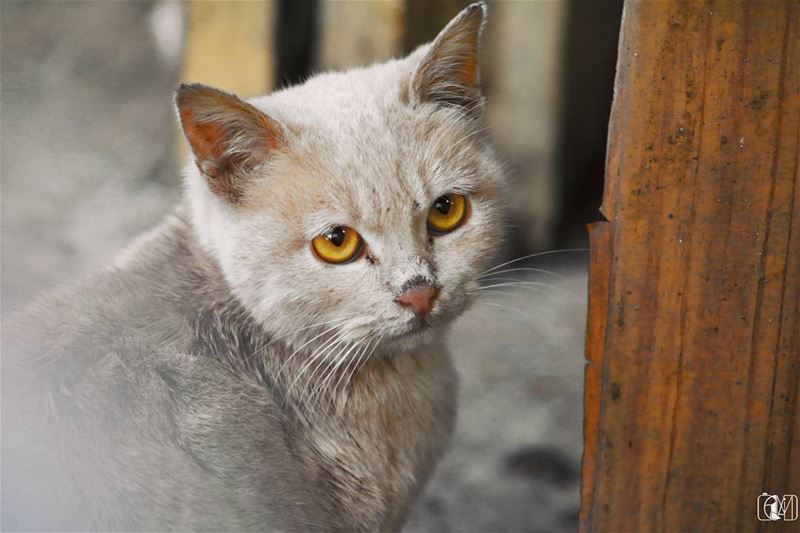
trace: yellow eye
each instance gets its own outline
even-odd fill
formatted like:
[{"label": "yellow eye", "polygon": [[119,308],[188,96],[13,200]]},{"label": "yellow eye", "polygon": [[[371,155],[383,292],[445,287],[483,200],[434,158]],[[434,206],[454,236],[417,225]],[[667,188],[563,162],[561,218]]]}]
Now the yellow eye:
[{"label": "yellow eye", "polygon": [[360,235],[350,227],[338,226],[316,237],[312,241],[312,247],[316,255],[321,259],[329,263],[338,264],[345,263],[355,259],[359,256],[363,248],[363,241]]},{"label": "yellow eye", "polygon": [[430,209],[427,218],[427,223],[429,231],[435,235],[440,235],[448,233],[460,227],[466,218],[469,206],[466,196],[455,193],[450,193],[436,199]]}]

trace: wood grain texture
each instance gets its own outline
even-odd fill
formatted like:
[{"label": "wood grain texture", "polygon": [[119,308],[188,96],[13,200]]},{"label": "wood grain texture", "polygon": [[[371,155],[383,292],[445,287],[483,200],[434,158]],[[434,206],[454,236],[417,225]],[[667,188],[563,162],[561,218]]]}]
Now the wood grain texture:
[{"label": "wood grain texture", "polygon": [[603,211],[609,220],[593,228],[585,409],[584,485],[580,525],[581,531],[722,531],[797,528],[800,522],[765,525],[756,519],[756,498],[763,492],[800,494],[800,234],[798,161],[800,144],[800,2],[766,1],[627,2],[623,19],[614,105],[612,111]]}]

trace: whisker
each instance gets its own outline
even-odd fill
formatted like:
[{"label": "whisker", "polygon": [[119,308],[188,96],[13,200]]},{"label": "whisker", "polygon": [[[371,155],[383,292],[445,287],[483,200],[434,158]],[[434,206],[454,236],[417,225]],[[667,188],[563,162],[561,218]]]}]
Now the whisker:
[{"label": "whisker", "polygon": [[[326,349],[321,348],[310,357],[300,369],[292,382],[287,389],[284,395],[284,403],[289,398],[289,394],[294,386],[313,362],[318,359],[323,354],[330,350],[330,343]],[[334,339],[333,346],[337,346],[346,339],[340,334],[335,334]]]},{"label": "whisker", "polygon": [[360,357],[357,364],[355,365],[353,370],[347,379],[348,385],[352,385],[352,381],[356,375],[360,370],[370,359],[377,348],[380,344],[380,337],[377,337],[377,341],[375,343],[372,347],[368,355],[362,359]]},{"label": "whisker", "polygon": [[[499,298],[501,297],[505,299],[512,297],[522,298],[527,296],[518,293],[500,289],[488,289],[483,291],[470,293],[478,296],[478,302],[482,302],[487,301],[486,298],[494,296]],[[530,289],[542,294],[546,294],[543,290],[533,287]]]},{"label": "whisker", "polygon": [[330,363],[326,366],[322,376],[318,381],[316,386],[308,398],[307,404],[313,412],[316,408],[316,404],[323,394],[327,385],[333,377],[340,366],[349,360],[349,355],[361,346],[361,340],[353,343],[348,347],[337,353]]},{"label": "whisker", "polygon": [[314,398],[322,395],[329,382],[342,364],[349,361],[350,354],[356,351],[366,339],[359,339],[355,341],[345,341],[341,349],[336,349],[343,343],[339,343],[327,352],[312,372],[316,373],[325,365],[321,375],[308,397],[308,404],[309,406],[315,403]]},{"label": "whisker", "polygon": [[351,367],[351,363],[355,363],[353,366],[357,365],[357,361],[359,361],[363,355],[371,346],[374,340],[378,338],[377,335],[372,335],[366,339],[363,345],[363,349],[358,352],[357,356],[355,356],[349,361],[333,388],[334,391],[336,391],[343,380],[344,376],[348,374]]},{"label": "whisker", "polygon": [[511,260],[486,270],[478,274],[478,276],[491,272],[503,267],[517,262],[547,255],[550,255],[558,253],[581,252],[587,252],[590,250],[582,248],[580,249],[574,248],[576,249],[565,249],[545,251],[532,254]]},{"label": "whisker", "polygon": [[274,338],[267,343],[264,347],[268,346],[279,340],[284,339],[289,336],[293,335],[302,331],[323,325],[330,324],[336,322],[342,322],[350,319],[358,315],[353,314],[345,317],[341,317],[334,319],[316,323],[303,327],[282,335]]},{"label": "whisker", "polygon": [[287,358],[277,372],[277,376],[281,375],[283,370],[293,357],[301,351],[304,347],[308,345],[315,340],[324,335],[338,328],[339,324],[335,324],[335,325],[312,338],[307,341],[299,347],[289,356]]},{"label": "whisker", "polygon": [[569,281],[569,278],[560,274],[545,269],[525,267],[518,267],[516,268],[506,269],[494,272],[489,272],[475,277],[473,280],[488,279],[496,275],[514,272],[532,272],[549,274],[564,281]]},{"label": "whisker", "polygon": [[253,358],[261,354],[272,344],[278,341],[301,331],[328,324],[337,323],[337,327],[342,322],[358,315],[352,315],[347,317],[342,317],[326,321],[315,323],[274,338],[267,343],[263,345],[246,357],[242,362],[245,363],[249,361]]},{"label": "whisker", "polygon": [[504,310],[508,310],[514,313],[515,317],[520,314],[524,314],[524,311],[520,308],[501,303],[495,302],[483,301],[481,305],[488,305],[488,306],[500,308]]},{"label": "whisker", "polygon": [[564,293],[571,294],[568,290],[558,286],[545,283],[530,281],[509,281],[507,282],[496,283],[491,285],[481,286],[467,292],[473,293],[493,288],[506,287],[529,287],[534,286],[539,287],[543,287],[564,292]]},{"label": "whisker", "polygon": [[[330,374],[331,377],[335,376],[342,364],[345,364],[340,374],[338,379],[330,389],[332,393],[330,397],[331,401],[335,401],[339,385],[353,363],[358,360],[369,347],[373,337],[368,337],[363,339],[359,344],[359,348],[352,352],[353,356],[350,356],[350,351],[341,357],[341,361],[333,370]],[[327,387],[334,379],[328,379],[324,386]],[[322,394],[320,394],[319,401],[321,401]]]},{"label": "whisker", "polygon": [[[494,333],[486,326],[486,322],[492,321],[482,311],[477,305],[469,311],[476,314],[480,317],[482,321],[477,322],[491,337]],[[484,299],[480,299],[480,305],[486,303]],[[464,315],[466,316],[469,318],[468,313]]]},{"label": "whisker", "polygon": [[[348,345],[352,346],[351,342],[342,335],[339,340],[329,346],[325,351],[320,353],[313,358],[312,365],[315,360],[316,364],[313,369],[309,369],[311,377],[312,375],[319,373],[321,369],[323,378],[327,370],[331,365],[336,363],[338,355],[340,355],[342,351],[348,349]],[[316,380],[316,384],[320,382],[322,378]],[[312,393],[316,386],[316,385],[312,389]]]}]

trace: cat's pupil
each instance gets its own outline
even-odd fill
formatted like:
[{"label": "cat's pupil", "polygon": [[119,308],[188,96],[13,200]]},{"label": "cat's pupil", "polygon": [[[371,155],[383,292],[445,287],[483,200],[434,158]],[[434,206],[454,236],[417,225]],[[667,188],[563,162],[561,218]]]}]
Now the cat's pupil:
[{"label": "cat's pupil", "polygon": [[448,196],[444,196],[437,199],[434,203],[434,208],[439,212],[444,215],[448,214],[450,210],[452,203]]},{"label": "cat's pupil", "polygon": [[328,240],[338,247],[344,242],[346,229],[340,226],[335,228],[326,234]]}]

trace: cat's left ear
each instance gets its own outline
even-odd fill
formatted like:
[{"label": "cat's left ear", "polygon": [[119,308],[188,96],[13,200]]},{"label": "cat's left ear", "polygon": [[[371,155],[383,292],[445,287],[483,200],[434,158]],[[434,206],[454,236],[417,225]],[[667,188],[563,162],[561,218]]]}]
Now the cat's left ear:
[{"label": "cat's left ear", "polygon": [[478,2],[469,6],[459,13],[439,34],[430,46],[411,79],[411,97],[418,102],[429,102],[461,108],[471,116],[480,117],[483,100],[480,80],[479,57],[482,31],[485,22],[487,9],[484,2]]},{"label": "cat's left ear", "polygon": [[283,144],[284,134],[282,126],[257,108],[233,95],[214,88],[198,84],[182,84],[177,90],[175,100],[183,132],[192,150],[198,168],[205,178],[210,189],[219,196],[233,204],[241,203],[252,170],[264,162]]}]

